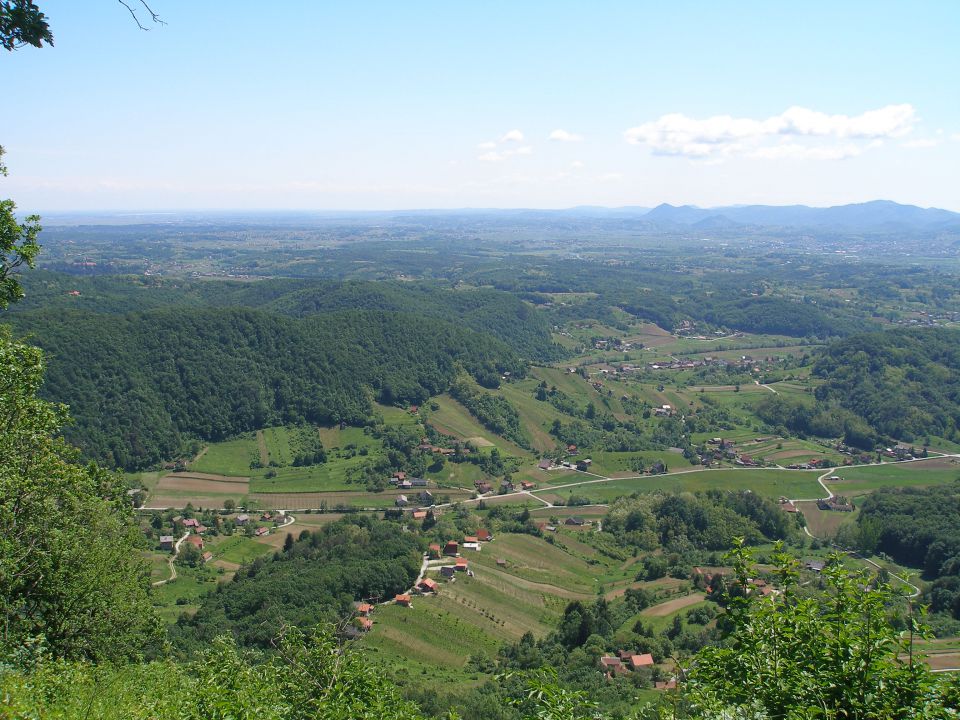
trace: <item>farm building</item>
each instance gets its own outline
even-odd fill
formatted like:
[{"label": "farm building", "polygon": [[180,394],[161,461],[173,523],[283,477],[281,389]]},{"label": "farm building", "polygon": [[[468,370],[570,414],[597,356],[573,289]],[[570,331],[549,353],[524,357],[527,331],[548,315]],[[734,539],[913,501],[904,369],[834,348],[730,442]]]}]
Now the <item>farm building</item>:
[{"label": "farm building", "polygon": [[578,516],[570,516],[565,520],[565,524],[569,526],[581,526],[585,525],[585,520]]},{"label": "farm building", "polygon": [[411,607],[411,599],[409,594],[398,594],[395,598],[395,603],[402,606],[407,607]]},{"label": "farm building", "polygon": [[239,525],[244,525],[250,520],[249,515],[245,514],[238,514],[235,519],[235,523]]},{"label": "farm building", "polygon": [[457,558],[455,565],[456,571],[466,571],[468,567],[468,561],[464,558]]},{"label": "farm building", "polygon": [[373,623],[371,619],[367,617],[358,617],[354,619],[358,628],[363,631],[368,631],[372,629]]},{"label": "farm building", "polygon": [[395,501],[395,505],[399,507],[404,506],[408,504],[408,499],[406,495],[401,494],[396,497]]},{"label": "farm building", "polygon": [[214,557],[212,552],[208,551],[202,554],[202,561],[205,563],[210,562],[213,558]]},{"label": "farm building", "polygon": [[255,536],[262,537],[268,535],[271,530],[267,527],[258,527],[255,532]]},{"label": "farm building", "polygon": [[412,513],[412,518],[415,520],[424,520],[427,516],[427,512],[423,510],[419,510]]},{"label": "farm building", "polygon": [[447,578],[453,578],[457,569],[453,566],[444,566],[440,568],[441,576]]},{"label": "farm building", "polygon": [[649,652],[644,654],[634,655],[630,655],[627,661],[628,669],[635,670],[641,667],[649,667],[654,665],[654,661],[652,656]]},{"label": "farm building", "polygon": [[547,459],[542,459],[538,464],[538,468],[542,470],[550,470],[553,464],[551,460]]},{"label": "farm building", "polygon": [[187,542],[195,546],[197,549],[202,550],[204,546],[203,538],[198,535],[191,535],[187,538]]},{"label": "farm building", "polygon": [[375,608],[375,606],[368,603],[362,602],[357,605],[357,614],[363,616],[368,616]]},{"label": "farm building", "polygon": [[433,559],[438,559],[441,555],[441,545],[434,543],[429,545],[428,550],[428,556]]},{"label": "farm building", "polygon": [[459,552],[459,544],[455,541],[451,541],[453,540],[447,542],[444,548],[444,555],[451,556],[456,556]]},{"label": "farm building", "polygon": [[160,546],[162,550],[173,550],[174,540],[173,536],[169,535],[161,535],[160,538]]},{"label": "farm building", "polygon": [[479,541],[484,542],[488,542],[492,540],[492,535],[489,530],[483,529],[479,529],[477,532],[477,537]]}]

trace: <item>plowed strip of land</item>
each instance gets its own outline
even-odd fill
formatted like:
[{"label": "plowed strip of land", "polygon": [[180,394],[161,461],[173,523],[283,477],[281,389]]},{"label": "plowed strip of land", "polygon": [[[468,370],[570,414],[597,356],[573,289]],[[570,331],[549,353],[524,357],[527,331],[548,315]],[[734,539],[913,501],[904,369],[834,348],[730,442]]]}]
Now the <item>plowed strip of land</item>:
[{"label": "plowed strip of land", "polygon": [[257,442],[261,465],[266,468],[269,464],[269,453],[264,434],[262,430],[258,430],[256,433]]},{"label": "plowed strip of land", "polygon": [[651,607],[644,610],[641,614],[650,617],[664,617],[686,607],[696,604],[705,600],[705,596],[698,593],[674,599]]},{"label": "plowed strip of land", "polygon": [[249,477],[241,476],[229,476],[216,474],[204,473],[190,471],[188,472],[177,472],[171,473],[160,479],[162,481],[167,478],[186,478],[213,481],[224,483],[236,483],[247,484],[249,481]]}]

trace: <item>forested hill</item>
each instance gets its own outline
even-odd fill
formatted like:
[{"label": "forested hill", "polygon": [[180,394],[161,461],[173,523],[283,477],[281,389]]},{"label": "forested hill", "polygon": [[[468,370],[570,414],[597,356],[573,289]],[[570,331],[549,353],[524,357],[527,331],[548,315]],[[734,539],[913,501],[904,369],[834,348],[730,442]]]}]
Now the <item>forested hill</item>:
[{"label": "forested hill", "polygon": [[523,375],[524,365],[505,343],[452,322],[395,312],[347,310],[300,318],[238,308],[171,308],[123,315],[47,310],[9,315],[17,334],[26,335],[47,352],[48,369],[43,395],[68,405],[75,422],[64,434],[90,458],[110,466],[137,469],[177,455],[187,437],[216,440],[278,422],[359,422],[369,415],[371,401],[417,403],[448,388],[460,364],[482,384],[495,387],[503,371]]},{"label": "forested hill", "polygon": [[184,616],[171,632],[178,645],[185,650],[206,649],[217,636],[229,633],[243,645],[268,648],[285,623],[308,628],[320,622],[335,623],[353,612],[352,602],[373,597],[390,598],[410,587],[418,575],[422,549],[418,535],[404,531],[400,525],[359,515],[348,517],[315,532],[303,531],[298,540],[272,557],[258,559],[238,573],[233,582],[222,585],[204,598],[198,612],[191,617]]},{"label": "forested hill", "polygon": [[862,417],[880,434],[908,442],[933,434],[955,440],[960,422],[960,331],[944,329],[915,329],[860,334],[833,343],[826,348],[814,368],[814,373],[827,381],[816,392],[818,400],[826,404],[836,404]]},{"label": "forested hill", "polygon": [[83,309],[100,313],[125,313],[172,307],[244,307],[298,317],[340,310],[360,309],[407,313],[449,321],[478,332],[488,333],[510,345],[522,357],[535,360],[557,359],[563,351],[552,342],[548,318],[511,293],[492,289],[457,289],[431,282],[361,281],[278,279],[250,281],[197,280],[134,276],[104,276],[84,277],[39,271],[26,278],[27,296],[10,314],[43,309]]}]

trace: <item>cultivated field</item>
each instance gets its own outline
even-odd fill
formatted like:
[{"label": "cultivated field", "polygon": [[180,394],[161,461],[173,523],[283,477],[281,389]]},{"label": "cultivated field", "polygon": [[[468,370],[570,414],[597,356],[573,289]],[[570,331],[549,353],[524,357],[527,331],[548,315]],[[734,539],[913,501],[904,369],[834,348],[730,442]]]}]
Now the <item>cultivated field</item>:
[{"label": "cultivated field", "polygon": [[839,469],[836,474],[843,479],[839,481],[825,481],[834,493],[847,496],[855,496],[865,494],[877,489],[887,487],[917,487],[948,483],[960,478],[960,458],[932,458],[913,462],[891,463],[881,465]]},{"label": "cultivated field", "polygon": [[159,478],[153,491],[149,495],[146,502],[148,507],[162,508],[171,507],[175,508],[184,507],[188,502],[197,507],[223,507],[224,500],[231,499],[241,505],[249,490],[249,477],[226,476],[207,473],[189,472],[167,474]]}]

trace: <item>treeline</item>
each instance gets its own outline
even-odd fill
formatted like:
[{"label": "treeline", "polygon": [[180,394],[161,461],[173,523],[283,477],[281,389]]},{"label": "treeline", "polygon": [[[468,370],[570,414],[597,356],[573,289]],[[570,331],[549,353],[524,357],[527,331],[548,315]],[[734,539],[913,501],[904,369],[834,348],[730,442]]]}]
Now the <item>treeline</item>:
[{"label": "treeline", "polygon": [[862,551],[869,552],[884,552],[901,564],[921,569],[924,577],[932,582],[926,595],[932,611],[947,613],[960,620],[960,479],[952,484],[927,488],[885,488],[872,493],[863,501],[857,523],[857,537],[853,539]]},{"label": "treeline", "polygon": [[376,597],[388,599],[410,587],[418,574],[422,549],[417,535],[403,531],[400,525],[361,515],[353,515],[315,531],[302,530],[297,540],[287,542],[284,549],[266,558],[260,558],[238,571],[232,582],[220,585],[203,600],[195,615],[182,617],[171,630],[172,639],[181,650],[189,652],[207,647],[217,636],[231,634],[241,645],[266,649],[286,625],[307,627],[323,623],[334,623],[351,615],[353,602]]},{"label": "treeline", "polygon": [[511,348],[493,338],[442,320],[378,311],[342,311],[297,319],[247,309],[225,308],[197,309],[172,308],[117,316],[75,311],[40,311],[10,316],[18,333],[28,335],[47,351],[49,367],[43,393],[47,398],[68,404],[75,422],[64,434],[90,458],[109,466],[135,470],[175,456],[190,437],[213,441],[274,424],[362,422],[370,416],[372,399],[385,403],[419,403],[445,390],[462,369],[484,381],[508,371],[521,376],[525,367]]},{"label": "treeline", "polygon": [[826,381],[816,391],[816,400],[826,404],[835,404],[860,416],[879,434],[908,442],[931,435],[957,440],[960,421],[960,331],[947,329],[913,329],[861,334],[838,341],[827,347],[814,367],[814,374]]}]

